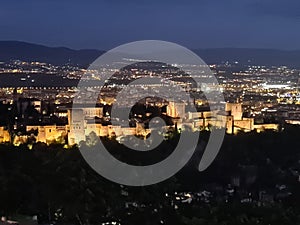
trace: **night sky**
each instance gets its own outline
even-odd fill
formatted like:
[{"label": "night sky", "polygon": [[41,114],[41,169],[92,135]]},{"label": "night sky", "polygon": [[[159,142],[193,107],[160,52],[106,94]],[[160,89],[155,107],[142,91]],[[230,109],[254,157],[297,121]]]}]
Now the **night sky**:
[{"label": "night sky", "polygon": [[64,46],[77,49],[86,48],[93,48],[106,50],[124,43],[138,40],[155,39],[175,42],[190,48],[233,47],[286,49],[300,49],[300,0],[294,0],[162,0],[147,1],[143,0],[134,0],[130,1],[120,0],[2,0],[0,4],[0,40],[17,40],[53,46]]}]

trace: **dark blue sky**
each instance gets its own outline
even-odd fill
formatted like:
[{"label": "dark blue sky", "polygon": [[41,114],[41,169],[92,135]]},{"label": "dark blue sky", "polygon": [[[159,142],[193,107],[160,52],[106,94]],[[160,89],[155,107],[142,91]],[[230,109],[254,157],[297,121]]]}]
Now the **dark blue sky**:
[{"label": "dark blue sky", "polygon": [[54,46],[65,46],[73,48],[94,48],[107,50],[118,45],[135,40],[156,39],[175,42],[190,48],[233,47],[290,49],[300,49],[300,0],[294,0],[162,0],[147,1],[143,0],[56,0],[2,0],[0,4],[0,40],[18,40]]}]

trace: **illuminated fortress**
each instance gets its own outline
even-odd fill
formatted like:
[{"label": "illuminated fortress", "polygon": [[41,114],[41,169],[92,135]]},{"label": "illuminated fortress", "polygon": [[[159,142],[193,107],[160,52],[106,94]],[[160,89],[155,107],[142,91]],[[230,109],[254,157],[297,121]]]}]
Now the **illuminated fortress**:
[{"label": "illuminated fortress", "polygon": [[[49,144],[54,142],[59,143],[64,143],[70,146],[81,141],[86,141],[88,136],[93,132],[96,135],[100,137],[114,137],[118,140],[129,135],[137,135],[145,138],[151,133],[151,129],[145,129],[144,122],[136,122],[135,126],[130,126],[124,127],[119,125],[103,124],[95,121],[95,118],[103,118],[103,107],[85,107],[81,108],[77,108],[69,109],[66,115],[68,119],[68,124],[60,126],[56,125],[30,125],[26,126],[27,135],[16,135],[12,138],[8,130],[3,127],[0,127],[0,143],[11,142],[16,145],[27,143],[30,139],[34,138],[36,142],[41,142]],[[194,131],[207,129],[208,130],[212,127],[223,127],[225,126],[227,134],[236,134],[239,132],[247,132],[255,130],[259,132],[270,129],[271,130],[278,130],[279,126],[278,124],[255,124],[254,118],[247,118],[243,117],[242,103],[226,103],[225,108],[225,113],[214,112],[210,111],[196,112],[186,112],[186,105],[182,102],[174,102],[170,101],[164,114],[173,121],[173,125],[164,127],[165,130],[172,129],[177,129],[180,131],[187,129]]]}]

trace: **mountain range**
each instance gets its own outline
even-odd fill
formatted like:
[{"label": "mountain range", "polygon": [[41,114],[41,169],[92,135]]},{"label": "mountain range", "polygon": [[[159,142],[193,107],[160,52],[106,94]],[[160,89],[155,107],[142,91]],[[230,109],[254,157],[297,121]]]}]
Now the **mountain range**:
[{"label": "mountain range", "polygon": [[[89,49],[76,50],[64,47],[49,47],[41,45],[17,41],[0,41],[0,61],[18,60],[31,61],[38,61],[50,63],[56,65],[60,65],[69,63],[74,65],[87,66],[93,62],[97,57],[106,52],[101,50]],[[288,51],[290,50],[262,49],[234,48],[210,48],[208,49],[196,49],[192,50],[208,64],[215,64],[223,63],[227,61],[231,63],[234,62],[239,62],[240,65],[255,65],[278,66],[283,65],[298,68],[300,68],[300,50]]]},{"label": "mountain range", "polygon": [[60,65],[69,63],[71,64],[88,65],[94,61],[98,57],[106,51],[93,50],[93,49],[74,50],[69,48],[63,47],[49,47],[41,45],[28,43],[24,42],[14,41],[0,41],[0,61],[18,60],[29,61],[37,61],[50,63],[56,65]]}]

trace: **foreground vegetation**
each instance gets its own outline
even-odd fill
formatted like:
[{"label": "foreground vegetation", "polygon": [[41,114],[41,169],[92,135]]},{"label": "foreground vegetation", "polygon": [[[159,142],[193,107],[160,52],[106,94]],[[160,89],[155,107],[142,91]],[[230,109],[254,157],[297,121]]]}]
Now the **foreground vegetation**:
[{"label": "foreground vegetation", "polygon": [[[300,127],[287,127],[284,131],[280,132],[249,133],[226,137],[220,153],[211,167],[206,171],[201,173],[197,171],[197,166],[201,157],[202,149],[198,150],[187,166],[175,176],[164,182],[147,187],[140,187],[136,188],[119,185],[106,180],[92,170],[85,162],[76,146],[66,149],[62,145],[56,144],[46,145],[42,143],[36,143],[31,150],[25,146],[0,145],[0,215],[12,217],[19,214],[32,216],[37,214],[39,223],[76,224],[100,224],[114,221],[124,225],[147,224],[151,225],[158,224],[198,225],[203,224],[300,224],[300,183],[296,173],[300,171],[300,154],[298,145]],[[194,199],[189,203],[176,200],[176,193],[188,192],[193,193],[199,193],[204,190],[208,190],[213,195],[208,200],[204,201]],[[278,185],[285,185],[291,195],[280,198],[275,194],[274,200],[268,201],[260,198],[259,193],[263,191],[273,193]],[[169,149],[177,144],[176,135],[173,139],[165,142],[160,146],[156,155],[145,157],[150,161],[170,153]],[[114,155],[126,161],[126,155],[121,155],[125,150],[123,146],[112,140],[103,139],[103,143],[110,147]],[[234,194],[227,194],[226,189],[232,177],[242,177],[239,185],[234,188]],[[243,193],[251,194],[251,201],[241,202]],[[127,155],[127,160],[142,159],[139,155]],[[206,140],[209,133],[203,132],[201,136],[202,140]]]}]

